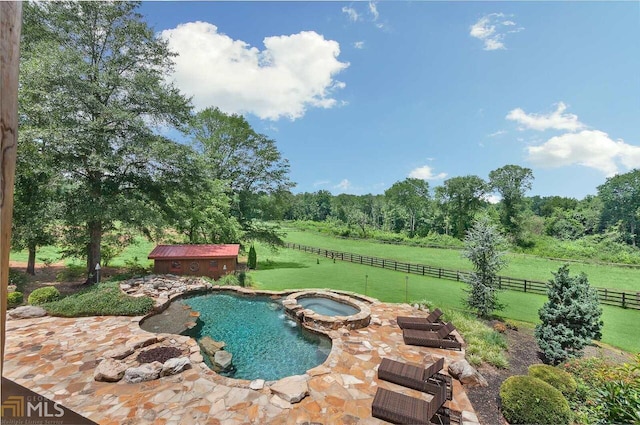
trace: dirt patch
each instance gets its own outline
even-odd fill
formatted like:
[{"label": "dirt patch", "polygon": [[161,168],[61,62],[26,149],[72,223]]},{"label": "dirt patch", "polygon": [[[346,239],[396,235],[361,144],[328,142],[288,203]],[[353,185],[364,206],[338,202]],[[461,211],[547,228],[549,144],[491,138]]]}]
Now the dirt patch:
[{"label": "dirt patch", "polygon": [[[500,369],[487,365],[483,365],[477,369],[486,379],[489,385],[484,388],[467,388],[466,391],[479,419],[482,424],[502,425],[507,424],[501,413],[499,391],[501,383],[510,376],[517,375],[527,375],[529,366],[533,364],[542,363],[542,357],[531,328],[519,328],[518,332],[509,328],[504,334],[508,342],[508,359],[510,365],[508,369]],[[585,357],[606,357],[610,362],[621,363],[631,360],[631,356],[624,352],[602,345],[586,347],[583,352]]]},{"label": "dirt patch", "polygon": [[[30,293],[39,288],[47,286],[55,286],[63,296],[69,295],[77,292],[85,288],[86,277],[83,276],[73,281],[59,282],[56,279],[57,275],[63,271],[66,267],[62,261],[48,266],[41,264],[36,264],[35,269],[35,276],[28,275],[28,281],[23,291],[25,302]],[[115,274],[123,272],[123,269],[108,267],[102,270],[102,277],[105,279]],[[10,261],[10,268],[22,272],[26,272],[27,262]]]}]

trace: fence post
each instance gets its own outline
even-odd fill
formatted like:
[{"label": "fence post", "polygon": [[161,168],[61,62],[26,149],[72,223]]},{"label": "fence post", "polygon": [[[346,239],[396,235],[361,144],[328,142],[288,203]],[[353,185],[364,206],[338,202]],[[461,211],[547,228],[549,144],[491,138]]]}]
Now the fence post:
[{"label": "fence post", "polygon": [[425,273],[425,268],[423,264],[422,269],[422,274],[424,277]]},{"label": "fence post", "polygon": [[524,280],[524,291],[526,294],[527,290],[527,282],[528,281]]},{"label": "fence post", "polygon": [[394,270],[398,271],[397,270],[397,261],[394,261]]},{"label": "fence post", "polygon": [[625,292],[622,292],[622,308],[626,308],[626,303],[625,294],[626,296]]},{"label": "fence post", "polygon": [[438,278],[442,278],[442,269],[438,269]]},{"label": "fence post", "polygon": [[498,276],[498,285],[499,289],[502,289],[501,280],[501,276]]}]

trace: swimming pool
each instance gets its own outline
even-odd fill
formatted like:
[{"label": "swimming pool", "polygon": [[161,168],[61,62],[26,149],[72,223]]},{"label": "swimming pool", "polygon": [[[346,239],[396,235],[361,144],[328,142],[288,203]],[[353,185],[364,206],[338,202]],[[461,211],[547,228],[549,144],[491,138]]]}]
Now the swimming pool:
[{"label": "swimming pool", "polygon": [[310,332],[302,328],[297,321],[291,319],[285,315],[280,304],[266,296],[243,296],[223,292],[185,298],[181,301],[200,313],[202,325],[195,328],[188,334],[198,339],[207,335],[217,341],[225,341],[225,351],[232,353],[234,369],[228,372],[221,372],[222,375],[234,378],[250,380],[256,379],[277,380],[287,376],[302,374],[325,361],[331,351],[331,340],[326,336]]},{"label": "swimming pool", "polygon": [[301,297],[297,300],[299,305],[306,309],[310,309],[319,314],[330,316],[349,316],[358,313],[360,310],[348,304],[324,297]]}]

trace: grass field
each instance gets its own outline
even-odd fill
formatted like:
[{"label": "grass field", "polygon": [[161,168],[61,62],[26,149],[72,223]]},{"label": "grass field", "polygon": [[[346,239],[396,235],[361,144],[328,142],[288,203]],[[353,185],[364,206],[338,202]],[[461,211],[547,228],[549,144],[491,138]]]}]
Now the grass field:
[{"label": "grass field", "polygon": [[[406,276],[402,273],[350,263],[331,260],[302,252],[284,248],[274,252],[262,245],[257,245],[258,261],[258,270],[251,273],[259,288],[277,290],[311,288],[327,288],[357,292],[388,302],[401,302],[424,299],[432,301],[438,306],[463,309],[464,283],[413,275]],[[605,324],[603,332],[603,342],[630,352],[640,352],[640,329],[636,326],[640,321],[640,311],[622,309],[617,307],[603,306],[603,319]],[[500,300],[507,305],[506,309],[500,312],[501,317],[532,323],[538,322],[538,310],[546,300],[545,296],[535,295],[512,291],[505,291],[500,294]]]},{"label": "grass field", "polygon": [[[471,270],[470,262],[463,258],[460,251],[451,249],[426,248],[387,244],[364,240],[340,239],[310,231],[304,231],[288,228],[286,241],[310,246],[390,259],[412,263],[424,264],[447,269],[460,270]],[[640,269],[581,263],[570,263],[571,274],[582,272],[586,273],[592,286],[614,289],[619,289],[640,291]],[[505,276],[536,280],[545,282],[552,278],[551,271],[557,271],[564,263],[560,261],[520,254],[506,254],[508,266],[499,273]]]},{"label": "grass field", "polygon": [[[125,248],[122,253],[111,260],[108,266],[117,267],[123,267],[132,261],[142,266],[152,265],[152,261],[146,258],[155,246],[155,243],[149,241],[145,238],[141,236],[134,237],[134,242]],[[54,262],[61,261],[62,257],[59,249],[54,246],[45,246],[38,249],[36,253],[36,263],[42,263],[44,259],[50,259]],[[10,260],[15,261],[28,262],[28,250],[11,251],[10,256]],[[66,265],[84,265],[85,261],[75,258],[68,258],[64,260]]]}]

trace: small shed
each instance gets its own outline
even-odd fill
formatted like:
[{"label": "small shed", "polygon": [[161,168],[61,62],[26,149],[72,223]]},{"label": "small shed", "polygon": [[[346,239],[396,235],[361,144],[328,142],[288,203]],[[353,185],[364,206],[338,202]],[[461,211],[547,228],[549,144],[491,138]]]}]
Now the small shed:
[{"label": "small shed", "polygon": [[157,245],[147,258],[154,260],[154,273],[161,274],[168,274],[202,276],[206,276],[217,279],[224,275],[235,272],[238,262],[239,244],[204,244],[190,245],[187,244],[183,245]]}]

